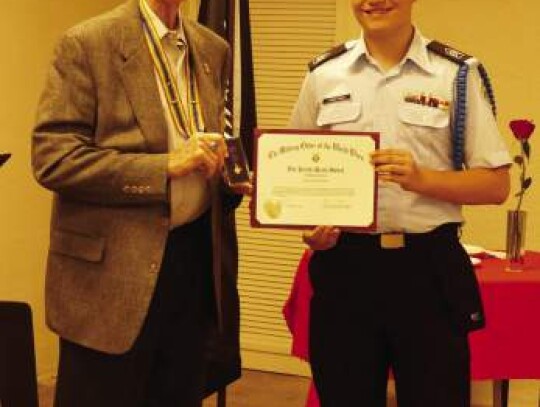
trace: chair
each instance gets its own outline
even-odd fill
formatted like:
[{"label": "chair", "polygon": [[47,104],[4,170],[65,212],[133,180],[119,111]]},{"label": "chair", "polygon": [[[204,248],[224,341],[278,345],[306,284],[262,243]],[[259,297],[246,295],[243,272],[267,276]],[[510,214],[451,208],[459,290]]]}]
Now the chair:
[{"label": "chair", "polygon": [[0,301],[0,407],[38,407],[38,394],[32,318],[32,314],[29,305],[25,303]]}]

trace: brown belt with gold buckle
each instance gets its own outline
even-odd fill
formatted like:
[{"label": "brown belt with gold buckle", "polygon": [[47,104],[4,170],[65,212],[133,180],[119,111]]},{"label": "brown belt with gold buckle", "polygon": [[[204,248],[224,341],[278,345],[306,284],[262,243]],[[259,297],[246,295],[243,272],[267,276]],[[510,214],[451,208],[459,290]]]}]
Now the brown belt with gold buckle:
[{"label": "brown belt with gold buckle", "polygon": [[380,234],[380,247],[384,249],[397,249],[405,247],[405,234],[398,232],[390,232],[388,233],[384,233]]}]

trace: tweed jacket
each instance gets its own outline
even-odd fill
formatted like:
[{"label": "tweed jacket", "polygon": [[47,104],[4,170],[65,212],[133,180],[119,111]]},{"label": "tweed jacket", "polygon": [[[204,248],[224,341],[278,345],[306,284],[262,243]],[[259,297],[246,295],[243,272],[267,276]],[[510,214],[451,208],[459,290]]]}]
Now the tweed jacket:
[{"label": "tweed jacket", "polygon": [[[132,0],[109,12],[82,23],[69,30],[59,41],[39,104],[32,139],[32,163],[35,176],[39,183],[54,192],[46,282],[46,315],[48,326],[63,338],[106,353],[120,354],[129,350],[140,332],[156,284],[170,223],[167,175],[168,134],[152,60],[146,43],[138,1]],[[237,254],[234,210],[241,198],[226,191],[217,178],[212,183],[212,233],[214,260],[213,268],[216,297],[220,318],[232,335],[228,340],[230,356],[235,360],[237,348],[238,306],[236,287]],[[229,51],[226,43],[210,31],[194,22],[184,20],[184,25],[198,83],[204,120],[208,131],[223,132],[224,80],[228,67]],[[221,312],[223,289],[228,291],[228,312]]]}]

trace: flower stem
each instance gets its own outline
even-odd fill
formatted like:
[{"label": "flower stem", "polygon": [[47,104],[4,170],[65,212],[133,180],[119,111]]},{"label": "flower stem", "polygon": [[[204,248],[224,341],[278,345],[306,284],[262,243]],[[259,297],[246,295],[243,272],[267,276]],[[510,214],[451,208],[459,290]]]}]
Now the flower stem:
[{"label": "flower stem", "polygon": [[525,149],[524,144],[522,141],[520,144],[521,150],[522,164],[521,168],[520,181],[520,189],[517,207],[515,210],[520,211],[524,195],[526,190],[524,189],[524,185],[526,177],[527,165],[527,159],[528,159],[525,153]]}]

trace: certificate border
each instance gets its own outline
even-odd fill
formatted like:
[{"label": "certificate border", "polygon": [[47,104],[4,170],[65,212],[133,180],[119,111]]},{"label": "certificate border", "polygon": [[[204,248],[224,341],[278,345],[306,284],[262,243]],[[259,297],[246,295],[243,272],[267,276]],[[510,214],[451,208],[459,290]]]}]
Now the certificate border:
[{"label": "certificate border", "polygon": [[[265,223],[260,223],[256,216],[258,207],[257,194],[258,152],[259,140],[261,136],[268,134],[279,135],[294,134],[311,136],[328,135],[353,136],[364,136],[371,137],[375,143],[375,149],[379,149],[380,141],[380,133],[374,132],[337,131],[325,130],[289,129],[260,129],[256,128],[253,133],[255,139],[253,153],[253,192],[250,207],[250,216],[251,226],[255,228],[268,228],[294,230],[301,230],[318,226],[310,224],[306,225],[288,225]],[[361,231],[368,232],[375,231],[377,226],[378,183],[378,174],[374,171],[374,193],[373,202],[374,212],[373,221],[370,225],[361,227],[358,226],[340,225],[336,227],[347,229],[349,231]]]}]

